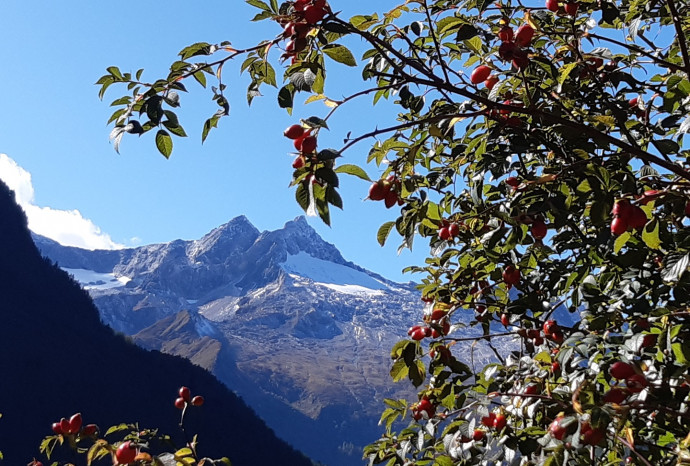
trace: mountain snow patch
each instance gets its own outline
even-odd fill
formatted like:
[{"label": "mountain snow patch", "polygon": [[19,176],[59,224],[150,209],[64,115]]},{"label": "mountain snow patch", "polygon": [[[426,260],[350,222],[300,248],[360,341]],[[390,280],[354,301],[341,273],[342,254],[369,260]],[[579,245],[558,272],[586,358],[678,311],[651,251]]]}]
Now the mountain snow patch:
[{"label": "mountain snow patch", "polygon": [[370,293],[373,291],[384,290],[388,288],[385,284],[377,280],[365,273],[346,266],[315,258],[301,250],[297,255],[288,255],[287,260],[280,265],[287,273],[296,275],[313,280],[317,284],[322,285],[337,291],[350,294]]},{"label": "mountain snow patch", "polygon": [[80,283],[85,290],[103,290],[125,286],[131,279],[123,276],[117,277],[112,273],[101,273],[90,270],[81,269],[61,268],[74,277],[74,279]]}]

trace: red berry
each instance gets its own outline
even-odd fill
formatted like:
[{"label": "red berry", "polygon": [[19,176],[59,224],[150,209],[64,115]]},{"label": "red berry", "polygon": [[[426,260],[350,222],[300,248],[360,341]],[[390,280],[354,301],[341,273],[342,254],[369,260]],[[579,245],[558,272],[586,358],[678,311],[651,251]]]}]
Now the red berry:
[{"label": "red berry", "polygon": [[130,441],[126,441],[119,446],[116,451],[116,458],[118,463],[122,465],[133,463],[135,458],[137,454],[137,446]]},{"label": "red berry", "polygon": [[58,435],[63,434],[63,431],[60,422],[56,422],[52,424],[52,429],[54,433]]},{"label": "red berry", "polygon": [[561,424],[562,417],[558,417],[550,424],[549,428],[549,432],[555,439],[562,440],[566,433],[566,428],[563,426]]},{"label": "red berry", "polygon": [[500,318],[502,325],[504,325],[506,328],[510,323],[510,319],[509,315],[505,314],[502,314]]},{"label": "red berry", "polygon": [[393,190],[389,190],[386,194],[384,201],[386,208],[390,208],[395,205],[398,201],[398,194],[397,192]]},{"label": "red berry", "polygon": [[516,44],[522,47],[530,46],[534,33],[534,29],[528,24],[524,24],[517,29],[515,36],[515,40]]},{"label": "red berry", "polygon": [[520,184],[520,182],[516,177],[512,176],[507,178],[506,177],[505,183],[510,186],[514,188],[517,188]]},{"label": "red berry", "polygon": [[559,330],[550,334],[550,336],[551,340],[558,344],[562,343],[564,340],[564,333]]},{"label": "red berry", "polygon": [[478,84],[484,81],[490,76],[491,70],[488,66],[484,65],[480,65],[471,73],[470,80],[473,84]]},{"label": "red berry", "polygon": [[78,433],[81,428],[82,424],[82,414],[78,413],[72,416],[69,420],[69,430],[67,433],[71,434],[75,434]]},{"label": "red berry", "polygon": [[635,98],[631,98],[628,102],[630,108],[639,108],[639,104],[640,100],[639,97],[633,97]]},{"label": "red berry", "polygon": [[583,422],[580,431],[582,436],[582,440],[583,444],[588,445],[595,446],[599,444],[603,439],[605,435],[605,430],[601,428],[592,428],[589,422]]},{"label": "red berry", "polygon": [[507,61],[512,60],[515,53],[518,48],[513,42],[503,42],[499,47],[498,51],[499,55],[502,60]]},{"label": "red berry", "polygon": [[541,337],[541,331],[537,329],[530,329],[527,331],[527,335],[528,337],[533,339]]},{"label": "red berry", "polygon": [[316,148],[317,144],[316,137],[312,136],[306,136],[305,138],[296,140],[301,142],[300,143],[298,150],[305,154],[310,154],[314,152]]},{"label": "red berry", "polygon": [[290,126],[284,131],[284,136],[290,139],[297,139],[301,137],[304,133],[304,129],[301,125],[295,124]]},{"label": "red berry", "polygon": [[502,414],[497,414],[494,420],[493,427],[497,430],[501,430],[507,425],[507,421],[506,417]]},{"label": "red berry", "polygon": [[304,18],[307,23],[312,25],[322,20],[326,14],[326,10],[324,8],[314,5],[309,5],[304,10]]},{"label": "red berry", "polygon": [[529,58],[527,54],[524,50],[516,50],[513,55],[512,63],[515,68],[519,70],[526,68],[529,64]]},{"label": "red berry", "polygon": [[636,373],[633,366],[629,364],[622,361],[618,361],[611,365],[609,369],[609,373],[613,378],[618,379],[626,379]]},{"label": "red berry", "polygon": [[67,419],[63,418],[61,418],[60,423],[60,428],[62,433],[66,435],[66,434],[70,434],[70,429],[69,422]]},{"label": "red berry", "polygon": [[533,343],[534,345],[539,346],[543,344],[544,342],[544,338],[540,336],[539,336],[535,338],[534,337]]},{"label": "red berry", "polygon": [[648,383],[646,379],[643,375],[639,374],[634,374],[626,378],[626,385],[629,391],[633,393],[638,393],[642,391],[646,386],[647,388]]},{"label": "red berry", "polygon": [[628,397],[629,393],[627,390],[621,388],[615,387],[610,390],[603,396],[603,401],[607,403],[611,403],[620,404]]},{"label": "red berry", "polygon": [[646,224],[648,220],[645,212],[641,208],[637,206],[633,206],[628,223],[629,227],[636,229],[643,228]]},{"label": "red berry", "polygon": [[475,429],[475,430],[472,437],[474,441],[482,441],[485,437],[485,432],[479,429]]},{"label": "red berry", "polygon": [[439,321],[444,318],[447,314],[448,311],[443,309],[434,309],[430,315],[430,320],[433,321]]},{"label": "red berry", "polygon": [[512,265],[508,265],[504,270],[502,274],[502,277],[505,283],[509,286],[513,286],[519,284],[521,279],[521,272]]},{"label": "red berry", "polygon": [[571,16],[576,16],[579,7],[579,3],[575,2],[569,2],[567,3],[566,3],[564,8],[566,13]]},{"label": "red berry", "polygon": [[186,404],[186,401],[184,400],[185,399],[180,397],[176,399],[174,404],[176,408],[181,410],[185,408]]},{"label": "red berry", "polygon": [[545,5],[548,10],[553,12],[557,12],[559,8],[558,1],[559,0],[546,0],[546,1]]},{"label": "red berry", "polygon": [[496,418],[496,414],[492,412],[491,412],[487,415],[489,416],[482,417],[481,422],[484,426],[489,427],[493,427]]},{"label": "red berry", "polygon": [[453,237],[453,238],[458,236],[460,232],[459,226],[455,223],[453,223],[448,226],[448,231],[451,237]]},{"label": "red berry", "polygon": [[[532,225],[530,231],[532,235],[535,240],[541,240],[546,236],[547,232],[547,227],[545,223],[541,220],[536,220]],[[552,333],[550,332],[544,332],[547,333]]]},{"label": "red berry", "polygon": [[645,334],[642,341],[642,347],[647,348],[652,347],[656,344],[657,340],[657,335],[655,334]]},{"label": "red berry", "polygon": [[611,233],[614,235],[619,236],[626,232],[628,228],[628,223],[625,218],[621,217],[617,217],[612,220],[611,226]]},{"label": "red berry", "polygon": [[612,215],[626,218],[630,215],[632,210],[632,206],[627,199],[623,199],[616,202],[612,210]]},{"label": "red berry", "polygon": [[559,326],[555,320],[551,319],[552,320],[547,320],[543,325],[543,329],[544,333],[548,335],[560,330]]},{"label": "red berry", "polygon": [[369,193],[369,198],[372,200],[377,201],[385,199],[386,193],[383,183],[381,180],[375,182],[370,186]]},{"label": "red berry", "polygon": [[499,39],[503,42],[510,42],[512,41],[514,37],[514,33],[512,28],[508,26],[504,26],[499,30],[498,35]]},{"label": "red berry", "polygon": [[303,168],[305,164],[305,160],[303,156],[297,156],[294,160],[292,164],[292,167],[297,170],[298,169]]},{"label": "red berry", "polygon": [[444,227],[439,230],[439,238],[443,240],[450,240],[452,237],[449,230],[449,227]]},{"label": "red berry", "polygon": [[179,396],[185,401],[189,402],[191,398],[191,392],[189,388],[185,386],[182,386],[179,390]]},{"label": "red berry", "polygon": [[539,393],[539,386],[536,384],[530,384],[525,387],[524,393],[528,395],[534,395]]},{"label": "red berry", "polygon": [[410,334],[411,340],[420,341],[423,339],[427,336],[426,332],[424,328],[418,328]]},{"label": "red berry", "polygon": [[552,373],[556,373],[560,371],[561,370],[561,366],[559,362],[558,361],[554,361],[551,365],[551,371]]},{"label": "red berry", "polygon": [[492,90],[494,86],[498,83],[499,79],[497,76],[489,76],[484,82],[485,87],[490,90]]},{"label": "red berry", "polygon": [[96,433],[98,429],[97,425],[93,424],[89,424],[83,427],[81,434],[83,436],[91,436],[95,434]]},{"label": "red berry", "polygon": [[194,406],[201,406],[203,405],[205,400],[203,396],[196,396],[192,398],[191,403]]}]

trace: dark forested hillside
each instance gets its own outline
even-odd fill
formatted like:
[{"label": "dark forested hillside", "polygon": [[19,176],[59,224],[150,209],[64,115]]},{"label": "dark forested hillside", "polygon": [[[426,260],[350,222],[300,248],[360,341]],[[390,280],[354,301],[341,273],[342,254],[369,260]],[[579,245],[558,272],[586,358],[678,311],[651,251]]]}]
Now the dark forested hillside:
[{"label": "dark forested hillside", "polygon": [[24,214],[16,204],[12,192],[0,181],[0,413],[0,448],[6,457],[2,464],[13,465],[26,464],[34,456],[39,457],[38,447],[41,439],[51,433],[51,423],[80,411],[86,423],[97,423],[102,429],[116,423],[138,421],[141,427],[159,427],[180,443],[179,412],[173,405],[179,386],[186,385],[206,398],[205,406],[190,411],[187,417],[187,431],[199,434],[199,454],[213,457],[228,456],[235,465],[309,465],[310,461],[278,439],[246,405],[207,372],[183,359],[141,349],[100,322],[98,313],[88,295],[64,272],[40,256],[30,236]]}]

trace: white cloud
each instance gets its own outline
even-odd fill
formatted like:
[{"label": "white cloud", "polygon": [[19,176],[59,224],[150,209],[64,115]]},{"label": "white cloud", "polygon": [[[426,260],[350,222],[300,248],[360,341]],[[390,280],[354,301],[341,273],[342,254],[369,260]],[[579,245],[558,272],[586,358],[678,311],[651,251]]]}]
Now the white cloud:
[{"label": "white cloud", "polygon": [[64,245],[73,246],[89,249],[118,249],[125,246],[115,243],[112,239],[90,220],[83,217],[78,210],[58,210],[47,207],[41,207],[34,204],[34,191],[30,173],[21,167],[12,159],[5,154],[0,154],[0,177],[15,193],[16,200],[26,213],[28,220],[29,228],[34,232],[52,239]]}]

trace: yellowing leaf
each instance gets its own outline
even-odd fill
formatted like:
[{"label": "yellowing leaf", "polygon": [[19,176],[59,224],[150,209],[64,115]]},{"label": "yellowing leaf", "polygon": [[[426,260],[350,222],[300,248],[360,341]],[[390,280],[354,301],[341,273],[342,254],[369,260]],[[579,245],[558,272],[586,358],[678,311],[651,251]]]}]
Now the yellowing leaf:
[{"label": "yellowing leaf", "polygon": [[305,100],[305,104],[308,104],[313,102],[322,100],[326,99],[326,96],[322,94],[316,94],[310,96]]}]

